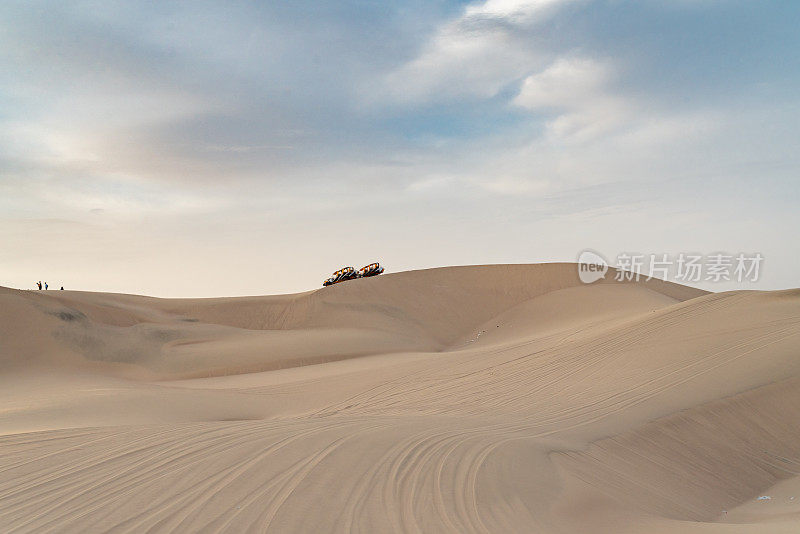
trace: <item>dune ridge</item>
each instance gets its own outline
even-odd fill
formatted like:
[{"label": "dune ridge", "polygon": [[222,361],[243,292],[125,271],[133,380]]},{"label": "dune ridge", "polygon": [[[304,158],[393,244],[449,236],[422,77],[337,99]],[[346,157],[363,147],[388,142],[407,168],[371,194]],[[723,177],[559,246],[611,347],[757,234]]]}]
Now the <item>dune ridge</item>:
[{"label": "dune ridge", "polygon": [[[0,357],[3,409],[0,413],[0,525],[7,532],[167,531],[504,532],[763,532],[795,532],[800,526],[800,290],[711,293],[658,280],[615,283],[612,273],[593,285],[580,284],[574,263],[454,267],[389,274],[293,295],[204,299],[173,299],[81,292],[30,292],[0,288]],[[771,491],[775,498],[756,500]]]}]

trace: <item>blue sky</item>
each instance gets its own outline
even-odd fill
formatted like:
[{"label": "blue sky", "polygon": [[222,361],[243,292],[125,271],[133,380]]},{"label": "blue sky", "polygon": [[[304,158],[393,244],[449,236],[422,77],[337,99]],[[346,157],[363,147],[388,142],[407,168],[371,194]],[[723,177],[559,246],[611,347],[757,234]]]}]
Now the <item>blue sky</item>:
[{"label": "blue sky", "polygon": [[383,261],[389,271],[457,264],[574,261],[581,249],[594,248],[613,258],[617,253],[760,252],[765,256],[763,277],[752,289],[799,286],[800,114],[800,3],[721,0],[490,0],[482,2],[41,2],[3,2],[0,17],[0,285],[30,288],[39,279],[70,288],[180,296],[278,293],[311,289],[337,267]]}]

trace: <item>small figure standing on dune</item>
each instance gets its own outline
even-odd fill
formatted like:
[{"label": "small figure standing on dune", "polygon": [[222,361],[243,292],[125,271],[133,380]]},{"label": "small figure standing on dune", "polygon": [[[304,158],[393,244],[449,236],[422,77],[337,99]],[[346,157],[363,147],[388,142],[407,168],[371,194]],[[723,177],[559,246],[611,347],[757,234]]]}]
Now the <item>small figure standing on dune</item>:
[{"label": "small figure standing on dune", "polygon": [[38,290],[42,290],[42,282],[40,281],[37,282]]},{"label": "small figure standing on dune", "polygon": [[48,285],[46,281],[44,284],[45,291],[46,290],[48,289]]}]

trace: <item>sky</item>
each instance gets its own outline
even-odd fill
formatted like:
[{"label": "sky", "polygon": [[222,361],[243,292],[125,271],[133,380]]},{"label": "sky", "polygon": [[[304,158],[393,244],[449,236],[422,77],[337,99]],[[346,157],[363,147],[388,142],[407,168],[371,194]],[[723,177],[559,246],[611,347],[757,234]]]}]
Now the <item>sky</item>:
[{"label": "sky", "polygon": [[714,290],[800,287],[800,3],[794,1],[696,0],[571,0],[202,2],[45,2],[9,0],[0,4],[0,286],[32,289],[38,279],[57,287],[172,297],[271,294],[312,290],[339,267],[381,261],[389,272],[451,265],[572,261],[587,247],[613,261],[619,254],[760,253],[764,258],[757,283],[693,283]]}]

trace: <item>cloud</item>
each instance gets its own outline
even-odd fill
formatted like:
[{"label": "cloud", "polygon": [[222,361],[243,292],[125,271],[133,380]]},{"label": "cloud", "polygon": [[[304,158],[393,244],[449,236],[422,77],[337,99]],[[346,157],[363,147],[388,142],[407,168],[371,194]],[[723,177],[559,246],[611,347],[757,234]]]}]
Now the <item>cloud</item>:
[{"label": "cloud", "polygon": [[591,101],[597,98],[599,92],[605,89],[605,85],[611,75],[609,66],[598,61],[587,58],[573,57],[575,58],[560,58],[540,72],[529,76],[524,80],[519,93],[513,103],[530,109],[543,108],[576,108],[586,105],[587,100]]},{"label": "cloud", "polygon": [[466,7],[463,17],[464,20],[499,19],[517,24],[526,24],[542,18],[570,0],[488,0],[481,3],[475,3]]},{"label": "cloud", "polygon": [[560,139],[576,139],[585,140],[605,133],[629,120],[634,113],[632,102],[622,97],[611,94],[607,86],[615,70],[608,63],[588,58],[576,57],[563,57],[556,60],[541,72],[528,76],[524,81],[513,103],[527,110],[555,114],[546,124],[549,136]]},{"label": "cloud", "polygon": [[480,98],[491,98],[543,61],[545,57],[526,38],[526,33],[546,20],[562,6],[575,0],[489,0],[485,2],[468,5],[459,17],[442,25],[422,49],[418,56],[388,74],[385,80],[385,92],[399,102],[439,101],[457,96],[468,96]]}]

